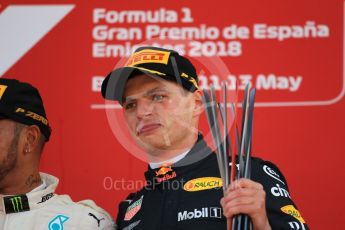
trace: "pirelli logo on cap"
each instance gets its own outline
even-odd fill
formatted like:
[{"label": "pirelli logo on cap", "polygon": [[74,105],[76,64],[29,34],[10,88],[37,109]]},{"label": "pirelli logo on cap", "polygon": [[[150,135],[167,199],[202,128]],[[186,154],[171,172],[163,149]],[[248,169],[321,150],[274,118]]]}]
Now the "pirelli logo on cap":
[{"label": "pirelli logo on cap", "polygon": [[18,107],[15,111],[17,113],[25,115],[27,117],[29,117],[42,123],[45,125],[48,125],[48,120],[42,116],[30,111],[28,111],[22,108]]},{"label": "pirelli logo on cap", "polygon": [[3,95],[6,90],[7,86],[5,85],[0,85],[0,101]]},{"label": "pirelli logo on cap", "polygon": [[150,63],[167,64],[169,59],[170,53],[171,52],[155,50],[150,49],[147,49],[137,52],[130,56],[125,66],[131,67],[136,65],[146,63]]},{"label": "pirelli logo on cap", "polygon": [[292,205],[287,205],[282,207],[281,206],[281,211],[289,215],[290,215],[298,220],[302,223],[306,223],[302,217],[299,211]]},{"label": "pirelli logo on cap", "polygon": [[223,186],[223,182],[221,178],[215,177],[204,177],[202,178],[197,178],[189,181],[185,183],[184,187],[183,187],[185,191],[192,192],[200,191],[205,190],[217,188]]}]

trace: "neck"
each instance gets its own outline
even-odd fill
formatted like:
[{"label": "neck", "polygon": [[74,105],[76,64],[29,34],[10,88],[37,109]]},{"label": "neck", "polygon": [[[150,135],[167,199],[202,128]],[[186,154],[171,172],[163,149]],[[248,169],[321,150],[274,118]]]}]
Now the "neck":
[{"label": "neck", "polygon": [[190,138],[186,139],[178,145],[172,145],[173,149],[156,149],[152,150],[152,149],[147,150],[148,154],[148,161],[153,163],[167,161],[174,158],[179,155],[191,149],[194,145],[197,140],[198,136],[197,134],[195,135],[190,135]]},{"label": "neck", "polygon": [[[168,154],[164,153],[159,153],[161,154],[156,156],[154,155],[149,155],[149,157],[148,161],[151,163],[160,163],[169,161],[177,157],[182,154],[186,153],[190,148],[188,149],[179,151],[178,153],[172,153]],[[175,162],[171,162],[169,163],[173,163]],[[172,157],[169,157],[170,156]]]},{"label": "neck", "polygon": [[42,181],[38,170],[37,170],[26,173],[23,173],[23,172],[10,175],[10,174],[5,177],[7,178],[3,180],[0,185],[0,194],[5,195],[14,195],[25,194],[42,184]]}]

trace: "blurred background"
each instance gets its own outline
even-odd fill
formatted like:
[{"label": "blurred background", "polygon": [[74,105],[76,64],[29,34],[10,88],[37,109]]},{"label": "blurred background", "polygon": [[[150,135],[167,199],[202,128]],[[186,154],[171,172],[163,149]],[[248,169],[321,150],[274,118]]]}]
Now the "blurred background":
[{"label": "blurred background", "polygon": [[[126,126],[123,122],[122,112],[118,104],[104,101],[100,93],[101,82],[112,69],[124,62],[125,58],[139,45],[151,45],[175,49],[190,58],[197,68],[201,87],[206,89],[212,83],[218,86],[222,80],[227,81],[229,90],[235,90],[235,81],[239,83],[240,99],[244,84],[250,82],[257,90],[254,124],[253,155],[276,163],[288,180],[290,192],[303,217],[312,229],[343,229],[341,220],[345,218],[343,209],[345,189],[343,164],[345,151],[343,131],[345,127],[344,40],[344,0],[264,1],[246,0],[242,1],[226,0],[203,2],[194,0],[184,1],[93,0],[87,1],[0,0],[0,77],[14,78],[31,83],[39,89],[44,100],[47,113],[53,132],[42,159],[41,171],[50,173],[60,178],[59,193],[69,193],[74,200],[93,199],[115,217],[118,204],[128,193],[139,189],[144,183],[143,173],[148,168],[144,158],[128,138]],[[208,130],[206,121],[203,117],[200,129],[207,135]]]}]

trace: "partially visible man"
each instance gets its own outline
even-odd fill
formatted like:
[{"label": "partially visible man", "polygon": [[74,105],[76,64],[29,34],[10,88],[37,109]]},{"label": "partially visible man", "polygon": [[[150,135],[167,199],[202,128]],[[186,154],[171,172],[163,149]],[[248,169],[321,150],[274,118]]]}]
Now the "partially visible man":
[{"label": "partially visible man", "polygon": [[100,229],[115,229],[115,225],[110,217],[104,210],[100,208],[91,200],[87,200],[76,203],[71,200],[69,196],[65,195],[58,195],[54,192],[58,184],[58,178],[44,173],[39,173],[39,168],[40,160],[45,143],[49,140],[51,133],[51,129],[47,119],[43,103],[38,90],[29,84],[13,79],[0,78],[0,229],[5,230],[32,229],[38,230],[87,229],[91,230]]},{"label": "partially visible man", "polygon": [[198,128],[200,116],[203,112],[202,95],[198,85],[198,79],[195,68],[189,60],[174,51],[155,47],[141,47],[130,56],[125,66],[112,71],[106,78],[102,85],[102,94],[104,98],[117,101],[122,105],[125,119],[130,132],[135,140],[147,153],[149,162],[149,169],[145,174],[147,185],[137,192],[129,195],[119,206],[117,221],[118,229],[142,229],[159,230],[178,229],[213,230],[226,229],[226,219],[240,213],[248,214],[251,218],[254,230],[287,229],[309,229],[300,215],[288,192],[287,183],[277,167],[272,163],[256,158],[251,158],[252,174],[252,180],[242,179],[231,185],[223,200],[222,183],[219,173],[216,156],[208,146]]}]

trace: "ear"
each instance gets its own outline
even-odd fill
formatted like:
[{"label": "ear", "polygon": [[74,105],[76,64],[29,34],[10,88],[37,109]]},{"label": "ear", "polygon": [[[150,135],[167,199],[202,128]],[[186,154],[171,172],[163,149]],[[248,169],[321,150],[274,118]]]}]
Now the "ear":
[{"label": "ear", "polygon": [[200,116],[204,110],[204,108],[202,98],[202,91],[200,90],[196,90],[193,94],[194,99],[195,103],[193,114],[195,116]]},{"label": "ear", "polygon": [[24,144],[24,150],[23,148],[24,153],[29,153],[36,150],[39,144],[39,141],[42,134],[41,133],[38,127],[39,126],[33,125],[29,126],[28,126],[23,134],[24,136],[23,140]]}]

